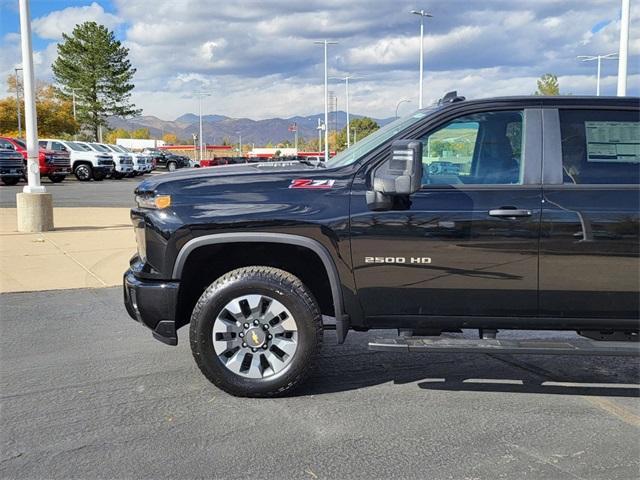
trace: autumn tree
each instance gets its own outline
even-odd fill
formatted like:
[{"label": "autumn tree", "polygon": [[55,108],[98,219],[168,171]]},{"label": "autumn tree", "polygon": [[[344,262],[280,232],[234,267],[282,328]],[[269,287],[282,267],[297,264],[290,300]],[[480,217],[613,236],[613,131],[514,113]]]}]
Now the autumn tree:
[{"label": "autumn tree", "polygon": [[166,143],[164,144],[173,145],[179,144],[178,143],[178,136],[172,133],[166,133],[162,136],[162,140]]},{"label": "autumn tree", "polygon": [[149,139],[151,138],[149,129],[147,128],[140,128],[130,132],[130,138],[137,139]]},{"label": "autumn tree", "polygon": [[108,132],[104,137],[106,143],[113,144],[117,144],[116,140],[119,138],[131,138],[131,133],[125,129],[121,128],[117,128]]},{"label": "autumn tree", "polygon": [[136,71],[132,66],[128,58],[129,50],[116,40],[113,32],[95,22],[85,22],[76,26],[70,35],[63,33],[63,41],[57,45],[58,56],[52,66],[55,79],[62,87],[63,93],[70,98],[75,91],[77,106],[77,117],[80,124],[90,130],[97,140],[100,126],[107,126],[107,116],[120,116],[124,117],[138,115],[141,111],[136,109],[130,98],[134,86],[131,82]]},{"label": "autumn tree", "polygon": [[[70,137],[78,131],[79,125],[74,121],[72,102],[53,86],[39,81],[36,86],[36,107],[38,122],[38,134],[42,137]],[[7,80],[9,92],[14,94],[0,100],[0,134],[15,137],[19,136],[17,116],[17,101],[15,95],[16,87],[15,76],[10,75]],[[24,130],[25,121],[24,116],[24,94],[19,90],[21,104],[20,108],[21,122]]]},{"label": "autumn tree", "polygon": [[537,90],[533,95],[544,96],[555,96],[560,95],[559,83],[557,76],[553,74],[548,73],[541,76],[537,81]]}]

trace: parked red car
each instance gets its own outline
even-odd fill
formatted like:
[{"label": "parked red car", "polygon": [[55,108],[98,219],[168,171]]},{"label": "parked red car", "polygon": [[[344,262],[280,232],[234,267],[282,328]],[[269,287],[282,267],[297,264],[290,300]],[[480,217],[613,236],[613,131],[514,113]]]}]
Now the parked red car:
[{"label": "parked red car", "polygon": [[[67,175],[71,173],[70,153],[66,151],[56,151],[39,148],[39,168],[41,176],[47,176],[52,182],[57,183],[63,181]],[[7,137],[0,137],[0,147],[12,149],[22,154],[26,167],[27,157],[27,148],[25,142],[19,139]]]}]

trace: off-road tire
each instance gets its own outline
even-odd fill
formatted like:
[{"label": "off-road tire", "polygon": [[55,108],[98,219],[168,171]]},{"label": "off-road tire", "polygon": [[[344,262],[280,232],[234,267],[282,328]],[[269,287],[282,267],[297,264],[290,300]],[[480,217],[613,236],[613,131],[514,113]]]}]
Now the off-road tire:
[{"label": "off-road tire", "polygon": [[90,181],[93,176],[93,170],[91,166],[85,163],[77,165],[74,171],[74,175],[76,176],[77,180],[85,182],[86,181]]},{"label": "off-road tire", "polygon": [[66,177],[66,175],[59,175],[53,174],[48,176],[49,180],[53,183],[59,183],[63,181]]},{"label": "off-road tire", "polygon": [[[323,335],[321,312],[315,299],[309,289],[295,276],[285,271],[275,268],[263,266],[251,266],[237,269],[227,273],[211,284],[200,297],[192,313],[190,327],[190,337],[191,349],[196,363],[206,378],[219,388],[233,395],[243,397],[268,397],[281,396],[301,383],[309,374],[321,347]],[[274,378],[267,377],[259,379],[247,378],[239,375],[226,368],[214,350],[212,335],[213,325],[224,306],[233,299],[248,294],[260,294],[269,296],[279,301],[289,310],[295,319],[298,330],[298,344],[297,349],[290,363]]]},{"label": "off-road tire", "polygon": [[3,184],[7,186],[11,186],[15,185],[19,182],[20,178],[21,177],[2,177],[1,179]]}]

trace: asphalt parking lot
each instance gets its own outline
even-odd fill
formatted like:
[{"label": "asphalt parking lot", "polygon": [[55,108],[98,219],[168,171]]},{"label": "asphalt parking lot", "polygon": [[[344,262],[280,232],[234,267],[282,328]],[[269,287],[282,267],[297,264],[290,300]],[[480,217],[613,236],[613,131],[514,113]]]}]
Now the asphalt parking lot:
[{"label": "asphalt parking lot", "polygon": [[[106,179],[100,182],[78,182],[73,175],[68,176],[62,183],[52,183],[45,177],[41,179],[42,183],[50,193],[54,194],[54,206],[59,207],[130,207],[135,206],[133,192],[136,186],[146,178],[167,173],[163,171],[156,171],[147,175],[117,180]],[[21,182],[16,186],[0,186],[0,208],[11,208],[16,206],[16,193],[21,193],[26,182]]]},{"label": "asphalt parking lot", "polygon": [[202,377],[191,358],[187,330],[181,330],[179,347],[163,346],[124,313],[120,287],[3,295],[0,338],[1,444],[0,473],[1,478],[263,478],[332,479],[347,478],[494,479],[499,478],[638,479],[640,450],[639,360],[605,357],[599,358],[380,353],[367,351],[366,342],[382,333],[350,334],[346,345],[336,346],[333,333],[328,331],[322,356],[312,379],[292,397],[262,400],[234,398],[216,389]]}]

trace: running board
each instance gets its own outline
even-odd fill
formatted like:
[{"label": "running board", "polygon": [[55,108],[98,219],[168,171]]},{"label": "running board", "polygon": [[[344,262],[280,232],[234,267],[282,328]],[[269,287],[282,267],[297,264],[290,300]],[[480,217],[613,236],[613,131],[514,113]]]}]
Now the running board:
[{"label": "running board", "polygon": [[469,339],[438,337],[401,337],[388,339],[378,339],[368,344],[369,350],[382,351],[411,352],[460,353],[525,354],[552,355],[585,355],[618,356],[640,356],[640,343],[636,342],[604,341],[595,341],[587,339],[553,340],[515,340],[483,339]]}]

